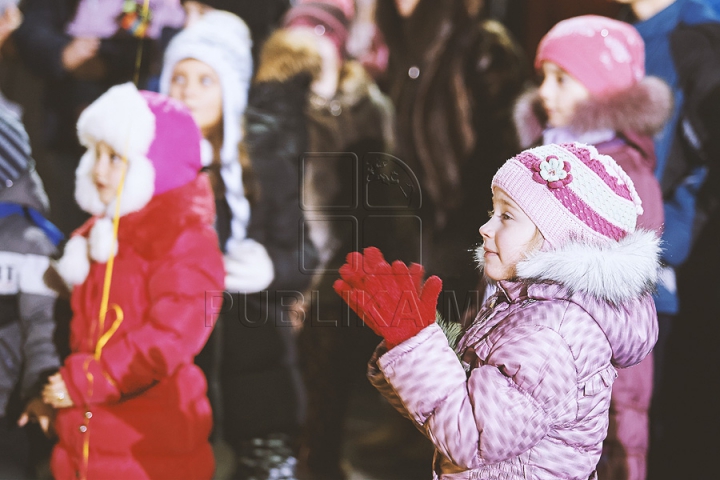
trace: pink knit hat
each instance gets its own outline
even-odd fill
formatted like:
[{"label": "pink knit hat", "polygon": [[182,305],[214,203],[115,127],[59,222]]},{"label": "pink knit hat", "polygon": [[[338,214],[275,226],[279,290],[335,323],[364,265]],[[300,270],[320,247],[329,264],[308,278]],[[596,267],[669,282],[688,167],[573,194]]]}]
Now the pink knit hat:
[{"label": "pink knit hat", "polygon": [[355,15],[354,0],[300,0],[297,5],[288,11],[284,19],[284,28],[301,27],[308,27],[313,29],[318,36],[323,36],[331,40],[337,48],[339,56],[344,57],[346,53],[346,46],[349,35],[349,29]]},{"label": "pink knit hat", "polygon": [[594,147],[578,143],[561,145],[551,144],[527,150],[506,162],[493,177],[492,186],[502,189],[523,209],[540,231],[551,248],[562,247],[567,241],[596,242],[618,241],[635,231],[637,218],[642,212],[641,201],[630,178],[611,157],[599,154]]},{"label": "pink knit hat", "polygon": [[539,45],[535,61],[535,68],[540,69],[544,60],[555,63],[579,81],[594,95],[601,95],[627,89],[641,80],[645,74],[645,55],[644,42],[635,28],[626,23],[601,16],[585,15],[564,20],[555,25],[545,36]]}]

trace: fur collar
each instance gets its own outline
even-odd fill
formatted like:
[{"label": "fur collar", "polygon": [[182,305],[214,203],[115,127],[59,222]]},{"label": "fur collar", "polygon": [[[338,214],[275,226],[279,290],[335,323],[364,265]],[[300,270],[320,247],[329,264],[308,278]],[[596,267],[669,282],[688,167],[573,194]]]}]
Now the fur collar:
[{"label": "fur collar", "polygon": [[[592,98],[580,105],[570,123],[578,134],[591,131],[609,129],[619,132],[630,132],[652,136],[661,130],[671,113],[673,106],[672,92],[666,83],[655,77],[645,77],[642,81],[630,88],[604,98]],[[547,119],[536,87],[532,88],[519,97],[514,110],[514,119],[521,148],[526,148],[537,143],[541,137]]]},{"label": "fur collar", "polygon": [[314,35],[301,29],[278,29],[267,39],[262,48],[254,83],[259,83],[275,81],[280,82],[285,82],[301,74],[308,74],[313,78],[318,78],[322,69],[322,59],[317,49]]},{"label": "fur collar", "polygon": [[338,106],[342,109],[349,109],[355,107],[363,100],[369,97],[375,101],[380,103],[387,102],[380,91],[362,65],[356,61],[348,61],[343,64],[340,73],[338,87],[336,92],[332,99],[325,98],[312,92],[310,94],[310,103],[314,109],[318,109],[325,110],[334,116],[339,114]]},{"label": "fur collar", "polygon": [[[322,69],[322,60],[313,34],[302,30],[290,29],[280,29],[273,34],[264,45],[254,83],[259,84],[267,82],[286,82],[300,75],[306,75],[315,80],[320,74]],[[311,94],[311,100],[316,107],[323,107],[332,108],[332,105],[351,106],[371,94],[374,82],[365,69],[359,62],[352,60],[344,61],[341,67],[336,95],[330,100]]]},{"label": "fur collar", "polygon": [[[654,232],[638,230],[618,242],[606,242],[599,244],[571,242],[560,248],[546,251],[542,249],[517,264],[517,280],[524,283],[551,283],[563,286],[571,295],[576,292],[588,295],[598,300],[607,302],[614,305],[621,305],[653,290],[658,278],[660,249],[659,240]],[[476,250],[476,259],[481,269],[484,264],[484,250],[482,246]]]}]

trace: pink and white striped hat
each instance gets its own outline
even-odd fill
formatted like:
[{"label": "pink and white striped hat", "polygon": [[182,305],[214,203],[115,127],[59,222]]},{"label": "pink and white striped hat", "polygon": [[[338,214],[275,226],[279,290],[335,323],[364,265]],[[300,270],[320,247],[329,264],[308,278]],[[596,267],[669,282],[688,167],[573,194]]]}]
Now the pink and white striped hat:
[{"label": "pink and white striped hat", "polygon": [[641,201],[630,178],[611,157],[599,154],[594,147],[579,143],[567,144],[551,144],[527,150],[507,161],[494,176],[491,186],[501,188],[517,203],[536,225],[551,248],[557,248],[569,241],[594,242],[618,241],[635,231],[637,218],[642,212]]}]

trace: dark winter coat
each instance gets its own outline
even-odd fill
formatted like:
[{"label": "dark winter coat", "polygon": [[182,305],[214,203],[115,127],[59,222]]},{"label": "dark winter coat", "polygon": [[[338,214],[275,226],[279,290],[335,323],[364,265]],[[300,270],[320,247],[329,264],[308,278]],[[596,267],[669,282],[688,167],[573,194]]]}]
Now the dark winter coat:
[{"label": "dark winter coat", "polygon": [[484,188],[504,161],[517,152],[512,120],[512,106],[526,76],[522,56],[518,47],[499,23],[482,20],[470,6],[477,2],[421,0],[410,18],[401,18],[393,0],[378,0],[377,19],[390,51],[386,88],[396,108],[398,144],[397,155],[417,175],[422,191],[423,263],[431,273],[439,274],[444,280],[446,290],[470,291],[477,285],[477,275],[469,249],[480,240],[477,230],[490,206],[490,190]]},{"label": "dark winter coat", "polygon": [[[78,269],[89,268],[85,281],[73,289],[72,296],[71,352],[60,371],[75,406],[58,410],[56,421],[59,441],[53,453],[52,470],[57,480],[74,479],[87,467],[86,478],[123,479],[165,478],[210,479],[214,470],[213,453],[208,438],[212,425],[210,405],[206,395],[206,379],[193,361],[212,331],[214,318],[207,316],[206,292],[223,290],[224,269],[213,226],[214,212],[213,196],[206,175],[200,175],[195,181],[155,196],[142,210],[121,217],[107,318],[101,323],[98,318],[106,265],[93,260],[88,265],[87,248],[94,240],[86,238],[95,220],[91,219],[68,243],[63,261],[75,253],[71,263]],[[83,442],[88,442],[89,456],[84,459]]]},{"label": "dark winter coat", "polygon": [[[307,111],[309,140],[308,153],[304,158],[304,201],[308,211],[311,238],[318,247],[324,270],[335,270],[343,264],[346,255],[358,248],[358,240],[367,246],[387,243],[387,239],[376,238],[381,232],[366,222],[370,206],[383,207],[388,198],[378,198],[371,190],[370,170],[379,162],[389,161],[394,145],[393,109],[387,97],[381,93],[374,81],[358,62],[348,61],[342,67],[337,94],[329,100],[313,94]],[[343,215],[354,218],[357,225],[356,236],[348,235],[347,221],[325,221],[328,217],[336,219]],[[353,191],[360,201],[348,201]]]},{"label": "dark winter coat", "polygon": [[302,306],[303,294],[310,284],[313,270],[317,264],[317,251],[307,235],[300,198],[300,159],[308,144],[304,113],[310,82],[310,76],[300,75],[285,81],[266,81],[257,83],[251,88],[245,118],[245,133],[243,148],[250,161],[257,188],[257,197],[252,204],[248,236],[264,246],[273,262],[275,276],[271,285],[262,293],[236,296],[233,306],[223,317],[222,349],[223,353],[221,380],[223,392],[226,439],[234,445],[243,440],[269,434],[292,433],[299,427],[301,403],[300,382],[291,324],[292,306]]},{"label": "dark winter coat", "polygon": [[[54,243],[26,214],[21,213],[0,217],[0,418],[18,415],[24,405],[10,403],[11,393],[19,388],[20,398],[25,401],[39,394],[49,375],[58,369],[60,362],[53,340],[55,325],[53,310],[57,295],[45,283],[43,278],[50,264],[50,258],[56,251]],[[9,188],[0,188],[0,203],[28,207],[42,213],[47,213],[47,201],[39,177],[32,171],[24,174]]]},{"label": "dark winter coat", "polygon": [[[24,18],[22,24],[13,34],[19,55],[31,71],[46,80],[45,103],[47,109],[46,136],[45,140],[52,147],[76,152],[80,150],[76,140],[75,126],[80,112],[113,85],[132,80],[135,70],[136,58],[139,41],[128,34],[119,34],[113,37],[101,40],[97,55],[104,70],[102,77],[90,80],[77,77],[65,70],[62,61],[63,50],[72,40],[71,36],[65,33],[65,28],[73,20],[80,0],[24,0],[21,5]],[[146,54],[151,50],[145,45]]]}]

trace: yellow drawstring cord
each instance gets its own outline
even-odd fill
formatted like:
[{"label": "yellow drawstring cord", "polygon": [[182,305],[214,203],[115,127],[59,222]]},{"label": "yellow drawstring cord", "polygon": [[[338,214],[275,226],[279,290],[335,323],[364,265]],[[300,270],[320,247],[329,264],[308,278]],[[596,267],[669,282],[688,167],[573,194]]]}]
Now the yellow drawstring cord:
[{"label": "yellow drawstring cord", "polygon": [[[116,319],[108,330],[104,332],[104,324],[108,309],[108,304],[114,264],[115,252],[118,236],[120,216],[120,208],[128,164],[126,155],[130,132],[128,130],[128,136],[125,151],[122,156],[122,160],[125,166],[117,189],[115,210],[113,218],[113,233],[110,256],[106,265],[101,303],[98,321],[101,335],[97,342],[93,357],[97,362],[100,358],[102,350],[112,336],[118,329],[124,318],[124,314],[120,306],[114,304],[110,306],[116,314]],[[82,479],[87,480],[89,461],[89,438],[90,434],[89,425],[92,414],[89,408],[85,411],[83,446],[83,460]],[[143,42],[140,38],[136,58],[134,84],[138,86],[143,49]],[[94,378],[89,370],[90,358],[84,362],[84,368],[88,382],[88,397],[92,397]],[[148,19],[149,7],[149,0],[144,0],[143,11],[143,17]],[[94,332],[90,336],[94,338]]]},{"label": "yellow drawstring cord", "polygon": [[[98,322],[101,335],[96,344],[93,358],[84,361],[84,368],[88,384],[88,397],[92,397],[93,391],[94,377],[89,370],[90,360],[100,360],[102,349],[119,327],[125,317],[121,308],[116,304],[109,305],[116,314],[116,319],[108,330],[104,332],[104,325],[108,310],[109,295],[111,286],[115,255],[115,246],[117,242],[120,217],[120,208],[128,164],[127,158],[123,154],[122,159],[125,166],[116,193],[116,203],[113,218],[113,234],[110,255],[106,267]],[[85,411],[83,446],[83,466],[82,479],[87,480],[87,474],[89,459],[89,425],[92,414],[89,408]]]}]

